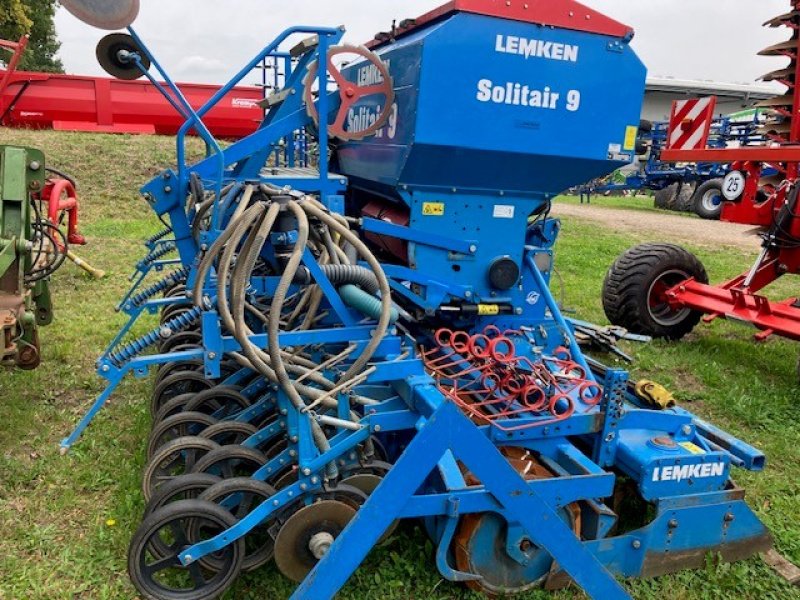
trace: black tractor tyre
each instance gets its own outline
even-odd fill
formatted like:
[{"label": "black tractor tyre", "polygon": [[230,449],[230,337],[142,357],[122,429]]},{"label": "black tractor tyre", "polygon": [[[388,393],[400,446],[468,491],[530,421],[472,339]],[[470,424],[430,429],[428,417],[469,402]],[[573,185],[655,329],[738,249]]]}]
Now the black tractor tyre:
[{"label": "black tractor tyre", "polygon": [[654,204],[655,208],[667,210],[673,210],[675,205],[678,192],[678,184],[674,183],[661,190],[656,191],[654,195]]},{"label": "black tractor tyre", "polygon": [[677,245],[658,243],[640,245],[630,249],[617,259],[608,272],[603,285],[603,305],[606,316],[612,324],[622,327],[634,333],[670,340],[678,340],[690,333],[699,322],[703,314],[688,308],[673,309],[668,303],[665,294],[670,289],[691,278],[701,283],[708,283],[708,276],[703,265],[693,254]]},{"label": "black tractor tyre", "polygon": [[693,205],[695,190],[695,186],[692,184],[682,184],[676,200],[675,210],[682,212],[693,212]]},{"label": "black tractor tyre", "polygon": [[724,198],[722,192],[723,179],[712,179],[698,186],[694,194],[692,201],[694,212],[703,219],[710,220],[719,220],[721,216]]}]

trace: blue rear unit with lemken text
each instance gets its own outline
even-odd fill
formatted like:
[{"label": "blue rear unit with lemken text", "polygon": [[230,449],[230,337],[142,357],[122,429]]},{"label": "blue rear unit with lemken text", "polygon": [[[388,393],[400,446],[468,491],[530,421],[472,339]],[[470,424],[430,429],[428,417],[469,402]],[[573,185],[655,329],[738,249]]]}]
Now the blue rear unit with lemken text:
[{"label": "blue rear unit with lemken text", "polygon": [[[553,244],[561,224],[546,218],[552,198],[568,187],[611,172],[632,161],[647,72],[626,39],[458,11],[398,38],[372,48],[388,65],[396,95],[390,120],[373,138],[341,144],[336,152],[341,172],[349,177],[352,200],[366,209],[365,216],[393,214],[394,224],[403,223],[418,236],[434,236],[460,240],[460,248],[409,243],[406,256],[399,257],[421,282],[442,281],[442,286],[429,286],[415,299],[429,311],[439,310],[446,291],[477,306],[501,304],[502,327],[541,324],[546,328],[559,326],[545,316],[545,300],[525,265],[527,247],[536,246],[534,257],[545,280],[550,281]],[[354,125],[371,122],[382,109],[378,100],[366,100],[350,113]],[[381,77],[370,65],[353,65],[349,71],[351,80],[373,82]],[[364,226],[377,236],[392,234],[387,225],[367,219]],[[489,318],[494,308],[483,308]],[[538,217],[538,227],[529,226]]]}]

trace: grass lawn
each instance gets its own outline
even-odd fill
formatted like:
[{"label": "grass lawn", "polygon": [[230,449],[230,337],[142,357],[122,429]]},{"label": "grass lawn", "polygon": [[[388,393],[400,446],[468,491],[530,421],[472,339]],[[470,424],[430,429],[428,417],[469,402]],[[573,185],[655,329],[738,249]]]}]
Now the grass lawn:
[{"label": "grass lawn", "polygon": [[[94,362],[123,321],[112,309],[128,285],[127,277],[143,252],[140,241],[162,227],[136,193],[139,186],[173,161],[174,145],[170,138],[22,132],[0,129],[1,143],[37,146],[47,152],[50,164],[75,174],[82,186],[82,229],[91,244],[78,252],[109,275],[97,283],[70,264],[54,277],[55,324],[42,331],[44,363],[36,373],[0,371],[0,600],[119,599],[136,598],[125,569],[128,542],[142,515],[143,503],[139,485],[149,424],[149,382],[128,380],[70,454],[61,458],[57,446],[103,386],[94,372]],[[753,344],[748,329],[722,321],[701,328],[680,344],[629,345],[637,360],[633,376],[657,379],[670,386],[683,405],[763,450],[768,456],[768,471],[760,474],[737,473],[737,481],[747,489],[750,503],[774,533],[778,550],[800,564],[800,427],[797,423],[797,345],[779,340]],[[447,599],[476,597],[461,587],[441,580],[435,567],[432,544],[411,522],[389,544],[373,554],[342,593],[341,598]],[[627,584],[632,595],[640,599],[800,599],[800,591],[786,584],[757,558],[734,565],[717,565],[711,557],[705,570]],[[558,268],[566,283],[566,304],[586,320],[604,321],[599,294],[605,270],[622,250],[645,237],[598,231],[598,226],[570,218],[558,246]],[[241,579],[229,598],[277,599],[287,597],[293,588],[271,566]],[[739,272],[755,257],[743,251],[692,248],[703,259],[714,281]],[[602,199],[596,203],[652,210],[645,199]],[[558,594],[532,593],[527,598],[580,598],[582,594],[569,590]],[[777,291],[789,294],[792,282],[784,282]]]}]

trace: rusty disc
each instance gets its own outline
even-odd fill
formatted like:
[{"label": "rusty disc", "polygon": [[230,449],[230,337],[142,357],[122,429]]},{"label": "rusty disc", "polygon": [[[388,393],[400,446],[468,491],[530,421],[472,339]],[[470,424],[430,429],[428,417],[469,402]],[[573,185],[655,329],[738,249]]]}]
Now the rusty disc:
[{"label": "rusty disc", "polygon": [[[508,527],[504,518],[499,513],[481,513],[462,516],[455,535],[453,547],[456,567],[461,571],[481,576],[480,580],[466,582],[471,589],[493,596],[515,594],[542,587],[551,571],[553,560],[547,551],[536,546],[533,541],[526,538],[521,541],[519,548],[520,553],[525,555],[527,566],[509,555],[506,546]],[[527,450],[520,448],[501,448],[500,450],[514,469],[528,481],[555,477],[553,473],[543,465]],[[562,509],[559,514],[576,533],[580,534],[580,510],[576,503]],[[470,486],[479,483],[472,474],[468,473],[464,476]]]}]

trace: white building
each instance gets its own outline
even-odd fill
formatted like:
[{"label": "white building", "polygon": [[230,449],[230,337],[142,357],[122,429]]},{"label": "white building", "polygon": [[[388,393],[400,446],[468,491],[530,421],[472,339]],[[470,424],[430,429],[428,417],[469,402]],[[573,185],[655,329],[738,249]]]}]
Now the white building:
[{"label": "white building", "polygon": [[710,81],[685,80],[669,78],[648,78],[642,118],[651,121],[668,121],[671,110],[672,103],[677,100],[696,97],[718,96],[716,114],[723,115],[733,113],[753,106],[758,101],[773,97],[782,93],[783,86],[775,88],[767,85],[754,85],[721,83]]}]

